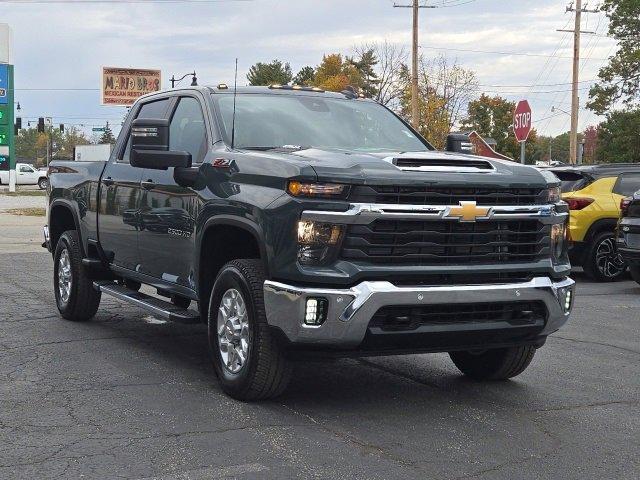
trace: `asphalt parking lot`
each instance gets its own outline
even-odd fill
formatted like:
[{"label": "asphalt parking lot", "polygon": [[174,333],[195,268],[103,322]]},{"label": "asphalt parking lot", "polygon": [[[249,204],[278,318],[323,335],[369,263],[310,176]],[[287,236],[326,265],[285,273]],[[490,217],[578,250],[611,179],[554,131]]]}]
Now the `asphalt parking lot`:
[{"label": "asphalt parking lot", "polygon": [[[204,326],[186,326],[161,322],[142,311],[104,296],[97,318],[84,324],[65,322],[58,317],[51,286],[52,264],[50,256],[26,240],[9,249],[10,240],[0,244],[0,479],[89,478],[215,479],[219,478],[444,479],[552,479],[639,478],[640,463],[640,286],[629,280],[613,284],[592,284],[579,273],[575,312],[567,328],[550,338],[526,372],[512,382],[479,384],[461,377],[446,355],[426,355],[298,364],[294,380],[281,399],[248,405],[230,399],[220,392],[208,360]],[[9,227],[0,226],[0,238],[37,238],[42,219],[18,221],[1,216]]]}]

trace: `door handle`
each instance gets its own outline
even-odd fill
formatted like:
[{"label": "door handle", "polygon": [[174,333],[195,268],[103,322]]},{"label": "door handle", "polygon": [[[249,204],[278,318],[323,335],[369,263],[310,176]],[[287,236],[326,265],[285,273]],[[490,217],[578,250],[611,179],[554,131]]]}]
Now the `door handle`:
[{"label": "door handle", "polygon": [[142,189],[143,187],[145,190],[149,190],[153,189],[156,185],[152,180],[149,180],[141,182]]},{"label": "door handle", "polygon": [[114,179],[113,181],[112,177],[107,177],[101,181],[106,186],[110,186],[114,184]]}]

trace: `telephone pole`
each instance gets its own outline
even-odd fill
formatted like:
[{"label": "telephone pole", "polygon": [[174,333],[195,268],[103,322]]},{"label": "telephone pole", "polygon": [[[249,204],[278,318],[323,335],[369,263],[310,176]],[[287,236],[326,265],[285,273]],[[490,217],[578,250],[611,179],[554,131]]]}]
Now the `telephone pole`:
[{"label": "telephone pole", "polygon": [[419,13],[419,9],[424,8],[437,8],[434,6],[424,5],[420,5],[418,0],[413,0],[412,5],[404,5],[394,4],[394,8],[411,8],[413,12],[413,28],[412,51],[412,64],[411,87],[411,122],[416,131],[419,127],[420,120],[419,109],[419,99],[418,76],[418,58],[419,38],[418,33]]},{"label": "telephone pole", "polygon": [[573,1],[566,9],[566,12],[575,12],[575,25],[572,31],[574,35],[573,60],[572,91],[571,118],[570,147],[570,153],[569,160],[571,164],[577,163],[577,137],[579,110],[579,100],[578,93],[580,62],[580,42],[582,33],[591,34],[596,32],[589,32],[581,31],[581,19],[582,13],[597,13],[598,9],[589,10],[586,6],[582,8],[582,0],[575,0],[575,9]]}]

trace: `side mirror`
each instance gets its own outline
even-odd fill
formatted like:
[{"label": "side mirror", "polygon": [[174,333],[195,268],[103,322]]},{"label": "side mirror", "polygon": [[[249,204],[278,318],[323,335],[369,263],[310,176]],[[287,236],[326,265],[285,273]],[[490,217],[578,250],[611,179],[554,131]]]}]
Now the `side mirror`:
[{"label": "side mirror", "polygon": [[131,136],[132,140],[130,162],[133,167],[152,169],[166,170],[171,167],[182,167],[186,168],[191,167],[192,163],[191,154],[185,151],[169,151],[169,121],[166,119],[135,119],[132,124]]},{"label": "side mirror", "polygon": [[447,143],[446,150],[450,152],[454,152],[473,155],[473,145],[470,141],[469,136],[462,134],[449,134],[447,137]]}]

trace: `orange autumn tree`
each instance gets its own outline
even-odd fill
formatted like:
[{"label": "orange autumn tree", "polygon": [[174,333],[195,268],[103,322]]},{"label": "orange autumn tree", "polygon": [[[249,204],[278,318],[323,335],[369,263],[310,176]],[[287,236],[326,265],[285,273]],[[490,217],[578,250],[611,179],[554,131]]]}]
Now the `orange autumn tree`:
[{"label": "orange autumn tree", "polygon": [[339,92],[343,90],[348,86],[352,86],[357,90],[362,87],[363,80],[361,75],[357,68],[351,63],[344,60],[341,54],[330,54],[324,56],[321,64],[317,67],[314,81],[314,85],[325,90]]}]

